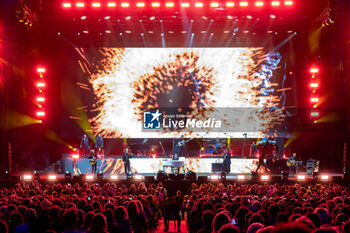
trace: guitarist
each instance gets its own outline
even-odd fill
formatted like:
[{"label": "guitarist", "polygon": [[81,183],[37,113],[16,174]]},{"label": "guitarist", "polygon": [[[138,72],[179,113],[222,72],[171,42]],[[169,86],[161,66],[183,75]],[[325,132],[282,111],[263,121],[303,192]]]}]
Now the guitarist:
[{"label": "guitarist", "polygon": [[97,158],[95,152],[95,150],[91,150],[90,152],[89,161],[92,167],[92,173],[95,174],[96,174],[97,166]]},{"label": "guitarist", "polygon": [[131,155],[128,153],[128,149],[125,149],[125,153],[123,154],[122,158],[124,165],[124,170],[127,177],[130,171],[131,171],[130,166],[130,159]]},{"label": "guitarist", "polygon": [[181,135],[180,139],[173,139],[173,160],[179,160],[179,157],[185,157],[186,145],[186,140],[185,140],[183,135]]},{"label": "guitarist", "polygon": [[293,174],[291,173],[297,174],[298,172],[298,162],[296,158],[296,153],[293,153],[292,157],[290,157],[287,161],[287,166],[289,166],[289,174]]}]

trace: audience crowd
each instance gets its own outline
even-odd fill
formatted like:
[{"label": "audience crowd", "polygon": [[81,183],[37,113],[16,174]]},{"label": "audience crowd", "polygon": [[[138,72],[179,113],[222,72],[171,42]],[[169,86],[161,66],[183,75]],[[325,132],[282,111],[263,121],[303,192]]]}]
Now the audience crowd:
[{"label": "audience crowd", "polygon": [[174,225],[177,231],[199,233],[227,233],[244,232],[251,233],[314,232],[318,233],[339,232],[350,233],[350,200],[348,187],[335,184],[293,185],[282,184],[246,185],[203,184],[199,185],[193,183],[188,191],[178,191],[175,196],[168,195],[167,191],[161,182],[147,186],[143,183],[133,184],[128,188],[125,184],[118,186],[114,183],[96,184],[52,184],[44,185],[34,182],[30,184],[20,183],[13,187],[0,189],[0,233],[115,233],[124,233],[165,232],[169,230],[169,224]]}]

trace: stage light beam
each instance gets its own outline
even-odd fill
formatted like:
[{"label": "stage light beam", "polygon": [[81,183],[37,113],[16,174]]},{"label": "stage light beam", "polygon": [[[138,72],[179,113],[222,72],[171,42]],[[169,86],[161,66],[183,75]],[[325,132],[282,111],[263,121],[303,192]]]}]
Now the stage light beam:
[{"label": "stage light beam", "polygon": [[306,179],[305,175],[298,175],[297,178],[297,180],[302,181],[304,181]]},{"label": "stage light beam", "polygon": [[42,117],[45,116],[45,112],[43,111],[37,111],[36,114],[38,117]]},{"label": "stage light beam", "polygon": [[235,3],[233,2],[226,2],[226,7],[234,7],[235,5]]},{"label": "stage light beam", "polygon": [[43,67],[38,67],[37,70],[38,73],[45,73],[46,71],[47,70]]},{"label": "stage light beam", "polygon": [[310,87],[312,88],[316,88],[320,85],[317,83],[310,83]]},{"label": "stage light beam", "polygon": [[49,175],[48,178],[50,181],[55,181],[57,178],[57,176],[55,175]]},{"label": "stage light beam", "polygon": [[240,181],[245,180],[245,176],[243,175],[237,175],[237,180],[242,180]]},{"label": "stage light beam", "polygon": [[269,181],[270,180],[270,176],[266,175],[261,175],[261,177],[260,177],[262,181]]},{"label": "stage light beam", "polygon": [[127,2],[122,2],[121,5],[122,8],[127,8],[131,5]]},{"label": "stage light beam", "polygon": [[317,97],[313,97],[309,100],[314,103],[319,101],[319,98]]},{"label": "stage light beam", "polygon": [[215,174],[211,174],[213,175],[210,175],[209,179],[215,181],[219,180],[219,175]]},{"label": "stage light beam", "polygon": [[91,180],[89,181],[94,180],[94,176],[92,175],[87,175],[85,176],[86,180]]},{"label": "stage light beam", "polygon": [[317,68],[311,68],[310,71],[310,73],[318,73],[319,71],[319,69]]},{"label": "stage light beam", "polygon": [[145,7],[145,3],[143,2],[137,2],[136,5],[137,7],[142,8],[140,7]]},{"label": "stage light beam", "polygon": [[38,87],[45,87],[46,86],[44,82],[37,82],[36,85]]},{"label": "stage light beam", "polygon": [[274,8],[275,7],[280,6],[280,2],[278,1],[272,1],[271,4]]},{"label": "stage light beam", "polygon": [[73,154],[72,153],[71,158],[76,160],[79,159],[80,155],[79,157],[79,154]]},{"label": "stage light beam", "polygon": [[292,6],[293,5],[293,1],[286,1],[285,0],[284,5],[288,6]]},{"label": "stage light beam", "polygon": [[45,98],[43,97],[37,97],[36,100],[38,102],[45,102]]},{"label": "stage light beam", "polygon": [[23,180],[27,181],[31,181],[33,178],[33,176],[31,175],[24,175],[23,178]]},{"label": "stage light beam", "polygon": [[119,176],[118,178],[118,175],[111,175],[110,178],[112,180],[118,180]]},{"label": "stage light beam", "polygon": [[310,113],[310,116],[313,117],[318,117],[319,116],[319,112],[315,111],[314,111]]},{"label": "stage light beam", "polygon": [[186,2],[182,2],[184,3],[181,3],[181,7],[185,8],[189,8],[190,7],[190,3]]},{"label": "stage light beam", "polygon": [[160,7],[160,2],[152,2],[151,6],[155,8],[156,8]]}]

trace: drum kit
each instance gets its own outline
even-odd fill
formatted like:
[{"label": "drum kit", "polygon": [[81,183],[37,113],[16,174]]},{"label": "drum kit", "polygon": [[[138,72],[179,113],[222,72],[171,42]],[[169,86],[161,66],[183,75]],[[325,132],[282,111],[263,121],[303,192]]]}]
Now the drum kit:
[{"label": "drum kit", "polygon": [[222,157],[226,148],[227,148],[227,144],[226,139],[221,139],[215,138],[217,139],[203,139],[204,156],[208,156],[213,157],[213,156],[218,157]]}]

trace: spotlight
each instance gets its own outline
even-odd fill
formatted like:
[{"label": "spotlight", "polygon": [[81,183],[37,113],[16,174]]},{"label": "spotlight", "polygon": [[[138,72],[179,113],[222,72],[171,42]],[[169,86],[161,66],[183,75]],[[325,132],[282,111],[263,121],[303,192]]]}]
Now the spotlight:
[{"label": "spotlight", "polygon": [[297,180],[302,181],[304,181],[306,179],[305,175],[298,175],[297,178]]},{"label": "spotlight", "polygon": [[122,8],[127,8],[131,5],[127,2],[122,2],[121,5]]},{"label": "spotlight", "polygon": [[319,71],[319,69],[317,68],[311,68],[310,71],[310,73],[318,73]]},{"label": "spotlight", "polygon": [[186,180],[191,180],[192,181],[196,180],[197,176],[196,178],[196,173],[190,170],[190,171],[187,172],[185,176]]},{"label": "spotlight", "polygon": [[138,7],[145,7],[145,3],[143,2],[137,2],[136,5]]},{"label": "spotlight", "polygon": [[174,2],[166,2],[165,6],[169,8],[172,7],[174,7]]},{"label": "spotlight", "polygon": [[92,5],[93,8],[97,8],[101,7],[101,3],[99,2],[93,2]]},{"label": "spotlight", "polygon": [[118,175],[111,175],[110,178],[112,180],[118,180],[119,179]]},{"label": "spotlight", "polygon": [[262,181],[269,181],[270,180],[270,176],[268,175],[261,175],[260,178]]},{"label": "spotlight", "polygon": [[215,181],[219,180],[219,175],[215,174],[211,174],[213,175],[210,175],[209,179]]},{"label": "spotlight", "polygon": [[248,6],[248,2],[244,2],[246,1],[242,2],[239,2],[239,6],[243,7],[247,7]]},{"label": "spotlight", "polygon": [[287,171],[283,170],[282,173],[283,180],[288,180],[289,173]]},{"label": "spotlight", "polygon": [[79,154],[73,154],[71,155],[72,159],[76,159],[75,160],[79,159]]},{"label": "spotlight", "polygon": [[315,97],[313,97],[309,100],[312,102],[318,102],[319,100],[319,98]]},{"label": "spotlight", "polygon": [[57,178],[57,176],[55,175],[48,175],[48,180],[53,181],[55,181]]},{"label": "spotlight", "polygon": [[187,2],[183,2],[182,4],[181,2],[181,7],[186,8],[187,8],[191,5]]},{"label": "spotlight", "polygon": [[94,177],[91,173],[90,175],[86,175],[85,178],[86,180],[90,181],[94,180]]},{"label": "spotlight", "polygon": [[257,7],[261,7],[264,6],[264,2],[258,1],[259,2],[255,2],[255,6]]},{"label": "spotlight", "polygon": [[285,0],[284,5],[289,6],[293,5],[293,1],[286,1]]},{"label": "spotlight", "polygon": [[72,6],[72,4],[67,2],[66,2],[62,4],[63,8],[71,8]]},{"label": "spotlight", "polygon": [[40,173],[38,171],[34,171],[33,176],[33,177],[35,180],[39,180],[40,178]]},{"label": "spotlight", "polygon": [[116,2],[108,2],[107,5],[109,7],[116,7]]},{"label": "spotlight", "polygon": [[66,171],[65,174],[65,179],[68,180],[72,178],[72,176],[70,172],[68,171]]},{"label": "spotlight", "polygon": [[39,73],[45,73],[46,71],[47,70],[43,67],[39,67],[35,70]]},{"label": "spotlight", "polygon": [[226,7],[234,7],[235,6],[234,2],[226,2]]},{"label": "spotlight", "polygon": [[102,180],[104,176],[102,172],[103,171],[99,171],[97,174],[97,178],[98,180]]},{"label": "spotlight", "polygon": [[245,175],[237,175],[237,180],[240,181],[244,181],[246,179]]},{"label": "spotlight", "polygon": [[23,178],[24,181],[32,181],[33,177],[32,175],[24,175]]},{"label": "spotlight", "polygon": [[272,0],[271,5],[277,7],[275,6],[280,6],[280,2],[278,1],[273,1]]},{"label": "spotlight", "polygon": [[160,3],[158,2],[152,2],[151,6],[154,7],[160,7]]},{"label": "spotlight", "polygon": [[85,7],[85,3],[81,2],[77,2],[76,5],[77,8],[81,8]]},{"label": "spotlight", "polygon": [[217,2],[211,2],[210,5],[210,7],[216,8],[219,7],[219,3]]},{"label": "spotlight", "polygon": [[203,7],[203,3],[201,2],[196,2],[195,5],[196,8],[202,8]]},{"label": "spotlight", "polygon": [[330,181],[330,179],[329,175],[320,175],[320,180],[323,181]]}]

